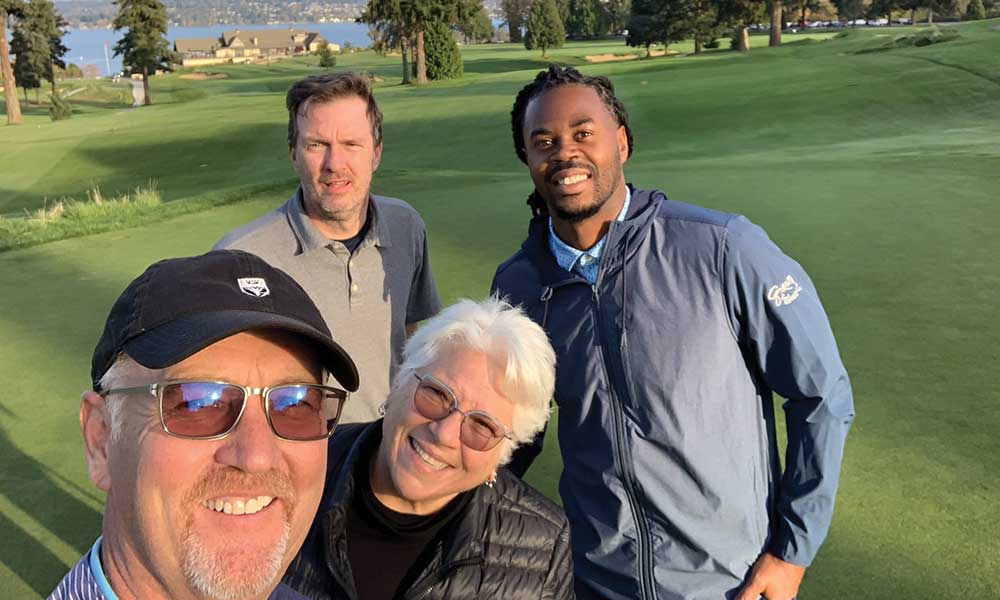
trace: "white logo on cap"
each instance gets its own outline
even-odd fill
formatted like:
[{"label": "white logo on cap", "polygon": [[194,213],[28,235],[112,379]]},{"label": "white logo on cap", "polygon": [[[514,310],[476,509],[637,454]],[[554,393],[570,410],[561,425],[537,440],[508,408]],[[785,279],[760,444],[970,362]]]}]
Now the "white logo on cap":
[{"label": "white logo on cap", "polygon": [[268,296],[270,292],[266,282],[263,278],[239,278],[237,281],[241,291],[248,295],[260,298]]}]

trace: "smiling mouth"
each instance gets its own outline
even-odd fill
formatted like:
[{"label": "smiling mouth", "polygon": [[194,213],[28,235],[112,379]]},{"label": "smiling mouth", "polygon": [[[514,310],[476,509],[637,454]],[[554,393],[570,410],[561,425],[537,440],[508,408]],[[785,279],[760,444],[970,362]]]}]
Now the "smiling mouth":
[{"label": "smiling mouth", "polygon": [[261,511],[271,504],[275,497],[263,495],[254,497],[230,497],[213,499],[209,499],[202,502],[203,506],[215,512],[223,513],[229,515],[248,515],[255,514]]},{"label": "smiling mouth", "polygon": [[412,436],[407,439],[412,450],[420,457],[422,461],[435,470],[441,470],[451,467],[447,464],[436,459],[424,450],[416,440]]},{"label": "smiling mouth", "polygon": [[554,180],[555,183],[562,186],[566,186],[571,185],[585,181],[591,178],[590,174],[583,173],[579,174],[573,175]]}]

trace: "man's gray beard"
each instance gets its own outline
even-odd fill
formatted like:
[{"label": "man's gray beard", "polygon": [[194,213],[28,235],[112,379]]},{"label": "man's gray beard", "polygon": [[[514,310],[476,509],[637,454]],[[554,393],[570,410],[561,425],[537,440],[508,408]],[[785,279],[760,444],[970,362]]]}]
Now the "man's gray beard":
[{"label": "man's gray beard", "polygon": [[231,572],[237,565],[233,558],[246,549],[239,546],[238,540],[231,540],[234,546],[214,553],[205,549],[200,539],[189,531],[183,542],[183,569],[187,580],[192,588],[205,597],[215,600],[245,600],[249,598],[266,597],[277,585],[282,574],[283,561],[288,547],[290,535],[290,525],[286,518],[283,527],[282,535],[267,556],[262,556],[247,568],[243,568],[238,572]]}]

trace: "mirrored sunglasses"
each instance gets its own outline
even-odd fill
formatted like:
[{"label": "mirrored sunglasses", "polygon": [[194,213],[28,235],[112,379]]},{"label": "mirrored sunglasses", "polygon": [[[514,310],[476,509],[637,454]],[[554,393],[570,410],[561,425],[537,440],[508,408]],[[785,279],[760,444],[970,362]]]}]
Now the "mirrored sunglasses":
[{"label": "mirrored sunglasses", "polygon": [[329,437],[335,429],[344,403],[350,395],[344,390],[329,386],[314,384],[287,384],[270,387],[256,388],[215,381],[165,381],[148,385],[108,390],[103,394],[147,392],[157,397],[160,421],[165,432],[172,436],[189,439],[220,439],[235,429],[246,408],[247,397],[261,395],[269,426],[274,434],[281,439],[296,441],[320,440]]}]

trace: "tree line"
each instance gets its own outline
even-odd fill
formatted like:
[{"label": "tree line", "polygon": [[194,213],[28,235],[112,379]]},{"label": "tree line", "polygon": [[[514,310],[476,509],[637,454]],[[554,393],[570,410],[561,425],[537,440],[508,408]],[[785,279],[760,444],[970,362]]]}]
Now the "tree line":
[{"label": "tree line", "polygon": [[[58,96],[55,83],[57,70],[68,68],[64,58],[69,49],[62,43],[68,23],[58,12],[51,0],[0,0],[0,75],[2,75],[8,124],[19,124],[23,121],[16,87],[23,87],[26,101],[29,88],[36,90],[36,102],[39,89],[46,80],[51,84],[53,106],[62,114],[69,115],[67,102]],[[160,0],[117,0],[118,13],[113,23],[115,31],[126,30],[114,47],[114,55],[123,57],[123,63],[129,72],[142,74],[145,91],[145,104],[152,103],[147,77],[157,70],[169,70],[176,60],[166,36],[168,24],[166,10]],[[8,26],[12,26],[9,46],[6,37]]]}]

